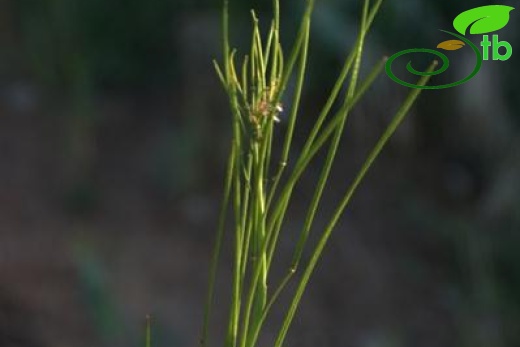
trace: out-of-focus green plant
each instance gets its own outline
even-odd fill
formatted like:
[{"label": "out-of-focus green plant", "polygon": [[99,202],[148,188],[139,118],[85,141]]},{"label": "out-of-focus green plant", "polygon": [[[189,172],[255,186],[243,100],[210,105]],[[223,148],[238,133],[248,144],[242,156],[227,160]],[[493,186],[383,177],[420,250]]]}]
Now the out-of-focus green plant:
[{"label": "out-of-focus green plant", "polygon": [[[233,207],[234,255],[230,313],[225,346],[255,347],[269,313],[277,304],[277,300],[290,281],[295,280],[297,285],[273,346],[282,346],[313,271],[331,234],[361,181],[420,93],[419,89],[412,90],[370,153],[334,211],[327,225],[320,233],[316,243],[308,245],[307,241],[333,164],[338,154],[338,148],[346,121],[352,109],[371,85],[382,69],[385,59],[376,65],[363,82],[358,82],[365,37],[383,0],[377,0],[372,6],[368,0],[364,1],[357,41],[347,58],[327,101],[318,115],[301,151],[297,156],[291,157],[291,145],[296,126],[309,53],[309,39],[314,0],[307,0],[295,41],[289,51],[284,51],[280,42],[280,15],[278,0],[273,0],[274,14],[267,36],[263,38],[256,15],[252,11],[253,29],[250,49],[239,64],[236,50],[229,48],[228,1],[224,0],[223,16],[223,60],[221,64],[215,63],[216,70],[230,101],[233,134],[224,191],[224,196],[210,275],[209,291],[201,340],[202,346],[208,346],[208,328],[219,256],[224,237],[228,204]],[[294,245],[292,261],[280,283],[273,285],[272,264],[277,251],[279,237],[295,187],[319,151],[328,147],[327,155],[298,240]],[[296,83],[289,104],[287,125],[279,122],[280,113],[284,111],[281,103],[291,79]],[[280,162],[273,163],[273,147],[279,147],[274,133],[284,131]],[[311,259],[302,265],[302,254],[306,246],[311,246]],[[429,79],[426,75],[417,82],[423,86]],[[433,71],[435,62],[428,67],[427,73]],[[346,91],[341,95],[343,84],[347,84]],[[337,111],[333,111],[334,104],[339,104]],[[296,276],[301,267],[301,276]]]},{"label": "out-of-focus green plant", "polygon": [[134,86],[150,80],[163,83],[168,82],[175,67],[176,57],[171,27],[176,14],[174,2],[167,0],[154,0],[148,1],[132,0],[128,1],[122,0],[109,1],[97,0],[86,1],[78,0],[31,0],[15,2],[16,10],[20,17],[20,25],[25,57],[36,75],[46,83],[68,86],[80,77],[97,86],[122,87]]}]

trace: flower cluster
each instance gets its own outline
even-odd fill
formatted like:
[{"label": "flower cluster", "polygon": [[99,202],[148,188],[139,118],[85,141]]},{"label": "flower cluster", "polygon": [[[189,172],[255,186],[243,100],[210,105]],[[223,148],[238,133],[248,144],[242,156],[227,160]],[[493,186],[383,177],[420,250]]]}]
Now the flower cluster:
[{"label": "flower cluster", "polygon": [[257,102],[253,103],[251,107],[248,107],[249,111],[249,120],[255,130],[257,139],[260,139],[262,136],[262,129],[267,122],[267,121],[271,119],[275,122],[280,123],[279,114],[283,112],[283,107],[281,103],[274,101],[275,93],[273,93],[274,88],[266,88],[266,90],[261,93],[261,96]]}]

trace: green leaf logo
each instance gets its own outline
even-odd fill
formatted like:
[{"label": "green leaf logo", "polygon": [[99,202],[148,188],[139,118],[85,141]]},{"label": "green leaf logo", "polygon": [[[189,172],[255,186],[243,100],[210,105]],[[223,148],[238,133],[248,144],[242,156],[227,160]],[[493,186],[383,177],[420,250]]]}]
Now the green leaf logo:
[{"label": "green leaf logo", "polygon": [[486,34],[503,28],[509,22],[509,12],[515,8],[503,5],[488,5],[471,9],[463,12],[456,17],[453,22],[453,25],[456,30],[464,36],[468,27],[470,27],[470,34]]}]

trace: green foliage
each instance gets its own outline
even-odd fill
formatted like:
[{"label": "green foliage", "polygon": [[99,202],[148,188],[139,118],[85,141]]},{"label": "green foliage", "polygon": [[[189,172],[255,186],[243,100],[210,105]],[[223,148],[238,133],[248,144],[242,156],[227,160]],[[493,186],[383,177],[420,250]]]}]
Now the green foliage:
[{"label": "green foliage", "polygon": [[[314,1],[307,0],[293,46],[286,52],[280,41],[280,17],[278,0],[273,1],[274,16],[266,37],[262,38],[257,17],[252,11],[253,29],[250,48],[239,64],[236,50],[229,48],[228,1],[224,0],[223,17],[223,62],[214,66],[228,96],[232,115],[233,136],[225,184],[223,202],[210,274],[210,283],[201,342],[202,346],[207,346],[208,328],[220,251],[227,226],[225,220],[229,204],[233,211],[233,275],[229,322],[225,345],[229,347],[254,347],[270,312],[276,305],[280,295],[291,281],[296,281],[295,290],[274,343],[276,347],[282,346],[313,271],[335,227],[361,181],[420,93],[420,88],[412,90],[370,153],[338,204],[324,230],[318,231],[318,241],[312,244],[308,242],[318,208],[332,168],[349,114],[384,67],[385,58],[381,60],[363,82],[358,82],[365,37],[382,2],[378,0],[371,5],[365,0],[356,42],[345,62],[325,104],[315,121],[302,149],[294,158],[290,156],[306,73],[311,23]],[[327,150],[327,156],[306,215],[304,225],[294,246],[292,262],[281,281],[273,284],[272,266],[274,257],[278,254],[277,245],[294,189],[320,150]],[[287,122],[278,123],[283,108],[281,103],[291,79],[296,84],[290,98]],[[425,86],[435,66],[434,61],[416,85]],[[274,147],[281,148],[281,159],[277,164],[271,156]],[[311,258],[307,261],[302,260],[305,248],[310,248]],[[274,133],[284,132],[282,144],[278,144]],[[341,92],[345,83],[348,87],[342,96]],[[335,104],[340,104],[339,110],[332,111]]]}]

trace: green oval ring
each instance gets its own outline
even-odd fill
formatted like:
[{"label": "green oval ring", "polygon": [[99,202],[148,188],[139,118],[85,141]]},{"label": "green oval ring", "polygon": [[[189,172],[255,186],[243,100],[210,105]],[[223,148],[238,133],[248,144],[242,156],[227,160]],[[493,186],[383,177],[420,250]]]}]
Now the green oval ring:
[{"label": "green oval ring", "polygon": [[388,59],[385,65],[385,69],[389,77],[396,83],[409,87],[417,89],[444,89],[460,85],[468,81],[478,73],[482,65],[482,55],[476,46],[470,41],[463,36],[455,33],[444,30],[440,30],[458,38],[463,41],[472,48],[477,58],[477,61],[474,69],[468,76],[461,80],[452,83],[435,86],[426,85],[421,86],[406,82],[397,77],[393,72],[391,66],[394,60],[405,54],[412,53],[430,53],[436,55],[443,61],[441,68],[429,73],[416,70],[411,66],[411,61],[408,62],[407,69],[410,73],[421,76],[436,75],[446,71],[449,65],[449,60],[443,53],[430,49],[422,49],[420,48],[404,50],[396,53]]}]

